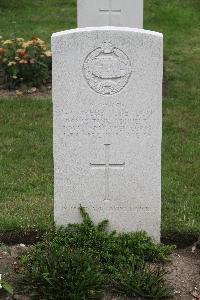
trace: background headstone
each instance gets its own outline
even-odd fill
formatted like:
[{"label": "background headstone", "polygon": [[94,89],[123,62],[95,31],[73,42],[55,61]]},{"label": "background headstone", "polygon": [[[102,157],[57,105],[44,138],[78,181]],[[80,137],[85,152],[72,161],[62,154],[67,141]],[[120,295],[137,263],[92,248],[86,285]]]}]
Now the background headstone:
[{"label": "background headstone", "polygon": [[110,27],[96,28],[76,29],[53,34],[52,41],[53,67],[53,105],[54,127],[54,158],[55,220],[58,226],[81,221],[79,211],[80,204],[86,208],[96,222],[106,218],[110,220],[110,228],[122,231],[145,230],[158,241],[160,237],[161,203],[161,146],[162,124],[162,101],[163,41],[162,34],[138,29]]},{"label": "background headstone", "polygon": [[138,28],[143,28],[143,0],[78,0],[78,27],[86,27],[109,26],[114,26]]}]

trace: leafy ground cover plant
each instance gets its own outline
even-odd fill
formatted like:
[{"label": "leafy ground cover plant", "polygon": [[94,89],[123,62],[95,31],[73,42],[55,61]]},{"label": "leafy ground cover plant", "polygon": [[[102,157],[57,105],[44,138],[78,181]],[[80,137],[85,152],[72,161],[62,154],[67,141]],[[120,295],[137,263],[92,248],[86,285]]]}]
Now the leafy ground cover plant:
[{"label": "leafy ground cover plant", "polygon": [[24,280],[23,283],[27,290],[30,290],[33,298],[40,299],[67,299],[71,300],[92,299],[98,299],[103,289],[110,288],[122,294],[133,296],[142,296],[151,299],[163,299],[170,295],[171,291],[169,287],[165,285],[163,277],[165,273],[160,265],[155,263],[166,261],[173,248],[173,247],[155,243],[144,233],[117,234],[115,231],[109,233],[106,229],[109,221],[103,221],[99,224],[95,225],[86,211],[81,206],[80,210],[83,220],[83,224],[74,224],[70,225],[66,228],[54,229],[46,235],[43,241],[35,245],[26,256],[22,256],[22,264],[24,272],[23,276]]},{"label": "leafy ground cover plant", "polygon": [[0,290],[2,290],[12,295],[13,293],[13,289],[11,285],[5,280],[4,279],[2,274],[0,274]]},{"label": "leafy ground cover plant", "polygon": [[23,83],[28,85],[37,87],[44,83],[49,78],[51,69],[51,52],[47,50],[45,43],[37,37],[33,37],[29,40],[25,42],[23,38],[19,38],[7,40],[0,39],[0,69],[2,73],[6,87],[11,89],[19,86]]}]

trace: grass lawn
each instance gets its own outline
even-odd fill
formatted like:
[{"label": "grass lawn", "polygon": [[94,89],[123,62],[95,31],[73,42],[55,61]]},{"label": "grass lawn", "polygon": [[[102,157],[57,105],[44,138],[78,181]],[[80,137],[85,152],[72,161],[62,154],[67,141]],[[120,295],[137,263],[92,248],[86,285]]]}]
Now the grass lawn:
[{"label": "grass lawn", "polygon": [[4,229],[37,228],[43,229],[52,221],[53,179],[52,139],[52,108],[50,99],[35,100],[27,99],[17,99],[6,100],[2,99],[0,102],[0,134],[1,138],[0,147],[0,167],[1,171],[0,176],[0,230]]},{"label": "grass lawn", "polygon": [[[163,235],[178,232],[183,233],[200,231],[200,182],[199,178],[200,162],[200,81],[200,0],[145,0],[145,28],[159,31],[164,33],[165,41],[165,65],[168,82],[168,97],[164,100],[163,111],[163,137],[162,186],[162,229]],[[8,99],[1,97],[0,103],[0,230],[27,228],[38,228],[42,229],[51,224],[53,217],[52,207],[53,195],[52,125],[52,110],[51,99],[12,98]],[[35,34],[50,44],[50,37],[52,32],[76,27],[76,0],[41,0],[33,1],[23,0],[19,2],[15,0],[1,0],[0,7],[0,33],[5,39],[13,36],[29,38]]]}]

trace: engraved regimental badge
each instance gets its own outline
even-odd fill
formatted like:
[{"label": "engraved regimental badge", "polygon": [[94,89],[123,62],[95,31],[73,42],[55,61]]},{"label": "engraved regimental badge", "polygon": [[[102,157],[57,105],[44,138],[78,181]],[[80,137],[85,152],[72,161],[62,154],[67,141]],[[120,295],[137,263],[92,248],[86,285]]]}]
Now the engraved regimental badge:
[{"label": "engraved regimental badge", "polygon": [[131,74],[132,70],[130,61],[127,55],[121,50],[115,47],[109,42],[104,42],[101,47],[98,48],[91,52],[86,58],[84,62],[83,68],[83,72],[86,79],[90,87],[95,91],[103,95],[111,95],[120,92],[127,84]]}]

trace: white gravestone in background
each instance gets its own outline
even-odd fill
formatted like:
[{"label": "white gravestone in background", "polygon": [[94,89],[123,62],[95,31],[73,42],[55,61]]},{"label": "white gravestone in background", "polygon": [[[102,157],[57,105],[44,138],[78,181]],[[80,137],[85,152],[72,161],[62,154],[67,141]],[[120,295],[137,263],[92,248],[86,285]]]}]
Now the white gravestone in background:
[{"label": "white gravestone in background", "polygon": [[78,27],[111,26],[133,27],[138,28],[143,28],[143,0],[78,0]]},{"label": "white gravestone in background", "polygon": [[54,133],[55,219],[57,226],[81,221],[79,210],[79,205],[85,206],[96,223],[106,218],[110,220],[110,228],[123,231],[145,230],[158,241],[160,237],[161,202],[161,167],[162,83],[163,41],[162,34],[138,29],[110,27],[76,29],[53,34],[52,41],[53,67],[53,99]]}]

